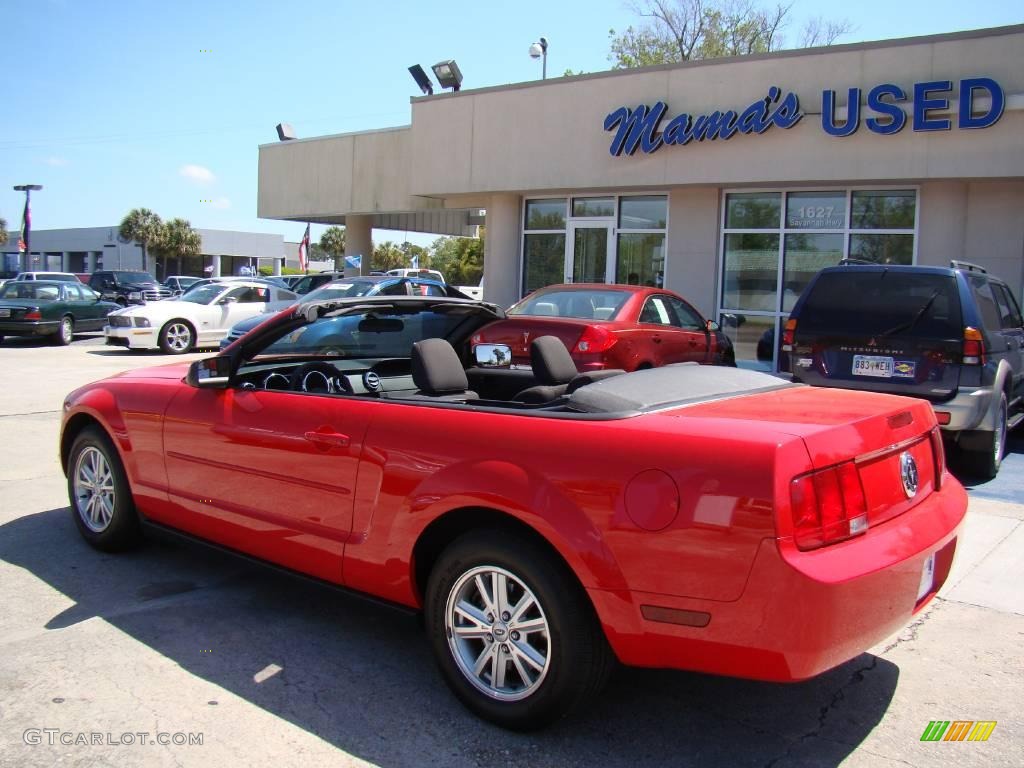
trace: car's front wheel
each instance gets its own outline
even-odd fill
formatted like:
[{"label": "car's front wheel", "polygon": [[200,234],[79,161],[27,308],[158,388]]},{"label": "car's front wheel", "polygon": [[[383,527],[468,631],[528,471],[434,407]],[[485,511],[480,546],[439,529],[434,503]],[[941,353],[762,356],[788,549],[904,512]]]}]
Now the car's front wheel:
[{"label": "car's front wheel", "polygon": [[177,319],[165,324],[159,334],[159,344],[162,351],[168,354],[182,354],[190,351],[195,343],[195,336],[191,326],[183,320]]},{"label": "car's front wheel", "polygon": [[482,531],[468,533],[451,544],[442,554],[431,573],[426,594],[426,624],[437,662],[447,683],[458,698],[475,714],[500,726],[516,730],[532,730],[549,724],[598,692],[605,682],[614,660],[589,601],[564,564],[528,540],[505,533]]},{"label": "car's front wheel", "polygon": [[108,436],[96,427],[87,427],[76,438],[69,454],[67,482],[72,513],[81,534],[90,545],[105,551],[117,551],[133,547],[141,538],[139,523],[126,474],[117,452]]}]

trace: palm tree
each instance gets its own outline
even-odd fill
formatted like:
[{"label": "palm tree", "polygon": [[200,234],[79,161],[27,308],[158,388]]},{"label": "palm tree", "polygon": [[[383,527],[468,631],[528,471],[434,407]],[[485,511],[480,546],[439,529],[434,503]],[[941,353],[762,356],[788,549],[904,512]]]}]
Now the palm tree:
[{"label": "palm tree", "polygon": [[144,207],[130,210],[120,223],[119,234],[124,240],[134,240],[141,245],[143,252],[143,267],[149,271],[148,249],[158,247],[164,233],[162,219],[154,212]]},{"label": "palm tree", "polygon": [[391,269],[408,267],[409,261],[407,255],[403,252],[401,248],[391,241],[387,241],[375,247],[373,251],[372,266],[374,270],[386,271]]},{"label": "palm tree", "polygon": [[[319,248],[333,258],[335,262],[335,270],[339,271],[339,260],[343,259],[345,252],[345,229],[337,226],[331,226],[324,231],[319,242]],[[341,267],[343,270],[343,262]]]},{"label": "palm tree", "polygon": [[198,232],[192,228],[189,221],[179,218],[174,218],[163,224],[158,251],[164,258],[165,262],[172,257],[178,261],[178,267],[180,270],[186,259],[199,256],[202,252],[202,239]]},{"label": "palm tree", "polygon": [[5,245],[8,241],[7,221],[4,218],[0,217],[0,245]]}]

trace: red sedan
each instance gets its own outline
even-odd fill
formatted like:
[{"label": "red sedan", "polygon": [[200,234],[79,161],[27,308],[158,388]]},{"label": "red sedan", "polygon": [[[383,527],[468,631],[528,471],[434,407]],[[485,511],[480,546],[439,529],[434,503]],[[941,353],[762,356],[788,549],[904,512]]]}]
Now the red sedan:
[{"label": "red sedan", "polygon": [[539,289],[508,309],[506,319],[488,325],[474,336],[473,343],[501,343],[511,347],[514,365],[529,365],[532,339],[551,334],[563,341],[579,371],[610,369],[636,370],[683,362],[735,365],[732,345],[716,324],[703,318],[697,310],[675,293],[659,288],[628,285],[591,284],[560,284]]},{"label": "red sedan", "polygon": [[377,297],[306,303],[280,313],[214,358],[129,372],[79,388],[65,399],[60,447],[74,519],[85,540],[102,551],[131,548],[146,530],[172,530],[421,612],[441,674],[456,696],[479,716],[515,730],[541,727],[597,695],[614,662],[781,681],[805,679],[848,661],[904,625],[933,597],[948,575],[966,507],[964,489],[947,473],[934,414],[928,402],[873,393],[811,388],[739,368],[679,365],[577,381],[551,402],[535,404],[497,397],[503,376],[528,372],[472,367],[468,355],[472,335],[502,314],[492,305],[456,298]]}]

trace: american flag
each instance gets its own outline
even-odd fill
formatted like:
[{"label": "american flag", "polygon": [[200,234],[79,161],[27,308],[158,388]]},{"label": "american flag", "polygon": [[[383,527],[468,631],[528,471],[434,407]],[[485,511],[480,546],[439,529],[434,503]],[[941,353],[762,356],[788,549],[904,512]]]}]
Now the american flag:
[{"label": "american flag", "polygon": [[308,223],[303,238],[299,245],[298,252],[299,269],[304,272],[307,271],[308,263],[310,240],[310,226]]}]

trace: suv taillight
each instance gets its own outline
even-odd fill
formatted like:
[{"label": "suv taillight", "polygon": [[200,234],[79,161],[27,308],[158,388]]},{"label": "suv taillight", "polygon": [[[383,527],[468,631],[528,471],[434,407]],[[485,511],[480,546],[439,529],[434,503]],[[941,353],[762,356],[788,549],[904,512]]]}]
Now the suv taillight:
[{"label": "suv taillight", "polygon": [[962,360],[963,364],[980,365],[984,365],[985,361],[985,350],[983,337],[980,331],[969,326],[964,328],[963,337]]},{"label": "suv taillight", "polygon": [[792,352],[795,336],[795,332],[797,325],[797,321],[794,317],[787,320],[784,326],[782,341],[782,351],[788,352]]},{"label": "suv taillight", "polygon": [[853,460],[838,465],[795,478],[791,483],[791,510],[794,532],[794,541],[800,550],[810,550],[841,541],[866,532],[868,528],[867,505],[858,470]]},{"label": "suv taillight", "polygon": [[607,329],[601,326],[587,326],[575,346],[573,352],[580,354],[597,354],[605,352],[613,346],[617,340],[614,334]]}]

